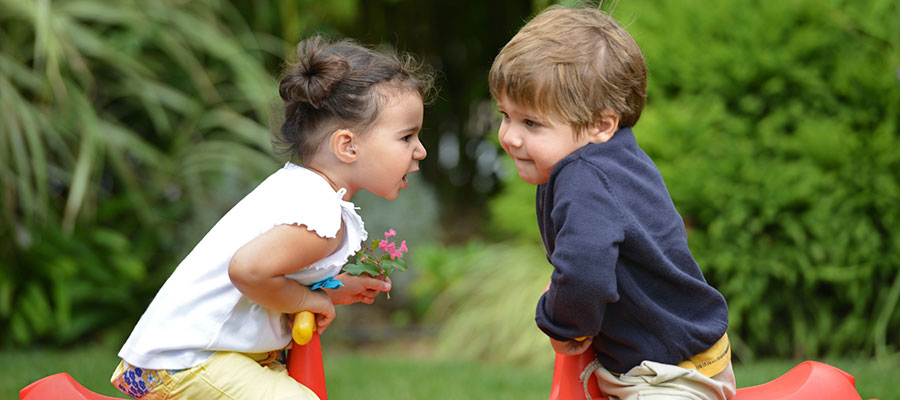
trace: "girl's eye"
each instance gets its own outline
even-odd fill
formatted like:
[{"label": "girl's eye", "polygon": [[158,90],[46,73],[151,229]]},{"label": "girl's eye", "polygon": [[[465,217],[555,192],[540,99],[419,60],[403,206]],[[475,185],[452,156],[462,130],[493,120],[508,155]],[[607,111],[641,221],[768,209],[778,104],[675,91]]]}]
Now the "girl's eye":
[{"label": "girl's eye", "polygon": [[531,120],[526,120],[528,119],[524,120],[524,124],[529,127],[534,127],[539,125],[535,122]]},{"label": "girl's eye", "polygon": [[505,120],[509,120],[510,118],[508,114],[502,111],[500,111],[501,114],[503,119]]},{"label": "girl's eye", "polygon": [[406,141],[406,142],[410,141],[413,135],[408,135],[404,136],[401,140]]}]

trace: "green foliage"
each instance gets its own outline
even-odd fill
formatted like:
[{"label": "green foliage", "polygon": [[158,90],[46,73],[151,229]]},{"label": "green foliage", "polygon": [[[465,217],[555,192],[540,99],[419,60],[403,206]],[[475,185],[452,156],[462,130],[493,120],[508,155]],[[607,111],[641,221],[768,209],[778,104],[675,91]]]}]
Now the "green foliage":
[{"label": "green foliage", "polygon": [[[73,240],[59,230],[31,230],[23,240],[30,242],[28,251],[17,253],[17,258],[0,262],[0,317],[10,341],[21,346],[30,344],[40,337],[58,343],[64,343],[80,337],[98,326],[116,325],[124,315],[131,315],[143,309],[140,299],[135,297],[136,288],[146,279],[147,269],[139,250],[140,244],[131,241],[117,232],[102,228],[77,236],[78,240]],[[17,265],[29,265],[33,268],[13,268]]]},{"label": "green foliage", "polygon": [[415,280],[409,285],[409,294],[413,301],[414,314],[418,317],[426,315],[440,295],[467,275],[473,265],[478,263],[480,257],[488,251],[489,246],[481,242],[471,241],[463,245],[451,247],[435,244],[418,246],[412,255],[414,266]]},{"label": "green foliage", "polygon": [[519,179],[512,160],[504,154],[503,165],[505,171],[502,182],[505,188],[490,200],[488,206],[490,217],[489,232],[495,237],[501,238],[511,236],[528,239],[540,244],[540,236],[536,219],[536,209],[534,204],[536,189],[534,185],[530,185]]},{"label": "green foliage", "polygon": [[[691,248],[707,275],[728,297],[732,319],[731,330],[746,343],[740,354],[794,355],[804,357],[862,351],[887,351],[900,335],[900,313],[895,313],[900,285],[900,181],[900,154],[893,150],[900,144],[900,85],[896,71],[900,63],[900,5],[886,2],[857,3],[796,1],[779,3],[766,1],[751,14],[720,5],[691,14],[675,5],[661,4],[658,14],[642,14],[633,31],[644,47],[652,75],[647,116],[637,130],[646,149],[657,161],[690,228]],[[715,38],[686,49],[679,43],[689,37]],[[670,57],[677,46],[684,56]],[[728,25],[715,22],[724,20],[737,21]]]},{"label": "green foliage", "polygon": [[535,327],[534,318],[535,305],[549,279],[552,268],[547,262],[543,250],[538,246],[517,244],[495,244],[466,249],[465,264],[457,263],[456,278],[449,281],[444,290],[439,292],[425,320],[438,325],[437,352],[440,356],[533,366],[551,365],[554,354],[545,335]]},{"label": "green foliage", "polygon": [[[896,2],[874,1],[859,2],[798,0],[785,2],[757,1],[751,11],[733,2],[719,1],[692,7],[674,1],[656,1],[653,5],[619,2],[613,14],[626,25],[644,51],[650,71],[647,107],[635,130],[642,148],[656,161],[689,230],[690,245],[708,280],[722,291],[729,303],[736,356],[750,360],[754,355],[808,357],[896,351],[900,345],[900,179],[900,80],[900,6]],[[494,224],[507,234],[525,236],[523,219],[533,219],[532,196],[525,196],[526,184],[513,180],[493,203]]]},{"label": "green foliage", "polygon": [[[0,261],[0,346],[41,341],[66,342],[108,326],[111,315],[137,317],[165,277],[213,222],[278,165],[269,141],[269,123],[277,93],[274,66],[281,64],[280,52],[295,45],[252,30],[244,15],[268,29],[277,27],[301,34],[326,25],[334,9],[320,7],[303,14],[305,21],[288,19],[280,13],[281,2],[264,12],[252,2],[180,1],[138,2],[123,0],[54,1],[0,0]],[[347,0],[334,12],[343,15],[353,9]]]}]

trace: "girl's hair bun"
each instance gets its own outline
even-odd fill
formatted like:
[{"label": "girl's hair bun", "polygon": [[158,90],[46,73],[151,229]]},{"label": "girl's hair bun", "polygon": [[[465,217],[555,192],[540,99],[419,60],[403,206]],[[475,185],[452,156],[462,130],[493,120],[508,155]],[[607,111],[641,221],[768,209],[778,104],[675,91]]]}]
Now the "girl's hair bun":
[{"label": "girl's hair bun", "polygon": [[334,54],[323,53],[324,41],[317,36],[301,42],[297,45],[298,63],[292,72],[283,77],[279,86],[279,92],[284,102],[299,104],[305,103],[311,105],[314,109],[319,109],[338,84],[347,76],[350,70],[350,64],[345,58]]},{"label": "girl's hair bun", "polygon": [[431,75],[410,57],[400,56],[392,51],[378,51],[368,48],[348,39],[330,42],[318,36],[300,42],[297,47],[297,61],[286,66],[279,87],[279,92],[284,102],[284,119],[278,132],[273,135],[273,142],[277,152],[290,155],[298,160],[309,160],[323,148],[328,136],[337,129],[348,129],[359,135],[365,134],[389,99],[407,90],[409,94],[418,94],[423,100],[427,99],[431,88]]}]

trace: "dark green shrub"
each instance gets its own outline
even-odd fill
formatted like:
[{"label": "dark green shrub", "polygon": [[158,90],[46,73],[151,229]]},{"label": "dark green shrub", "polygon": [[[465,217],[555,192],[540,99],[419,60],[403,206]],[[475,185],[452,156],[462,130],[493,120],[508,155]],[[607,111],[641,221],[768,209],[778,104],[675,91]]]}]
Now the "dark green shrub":
[{"label": "dark green shrub", "polygon": [[3,259],[0,280],[0,318],[4,327],[4,340],[22,346],[41,340],[63,343],[79,338],[98,327],[117,325],[124,320],[132,322],[143,312],[144,298],[138,295],[141,284],[147,277],[147,269],[140,251],[140,244],[132,241],[115,231],[104,229],[95,229],[74,239],[59,230],[47,229],[32,229],[23,240],[28,242],[28,250],[15,253],[15,259]]},{"label": "dark green shrub", "polygon": [[689,227],[692,250],[709,278],[729,299],[732,319],[731,330],[744,344],[738,354],[813,356],[879,350],[898,345],[900,268],[900,154],[895,151],[900,142],[900,36],[900,5],[886,2],[760,2],[751,11],[722,2],[694,10],[665,2],[651,12],[640,13],[632,31],[645,50],[651,73],[650,101],[644,123],[638,126],[639,140],[660,165],[675,200]]},{"label": "dark green shrub", "polygon": [[[628,27],[645,53],[650,71],[647,108],[635,130],[640,144],[656,161],[689,230],[690,247],[708,278],[729,300],[732,334],[737,357],[747,359],[755,355],[807,357],[897,351],[900,334],[900,157],[900,34],[900,5],[894,2],[759,1],[748,7],[745,3],[722,1],[690,6],[682,2],[658,1],[653,4],[619,3],[614,15]],[[507,233],[529,235],[523,219],[534,219],[533,198],[525,184],[513,179],[493,205],[495,226]],[[530,207],[510,205],[518,201]]]},{"label": "dark green shrub", "polygon": [[[423,259],[420,265],[430,271],[446,274],[447,279],[430,279],[442,285],[429,305],[425,321],[437,328],[436,353],[441,357],[457,358],[538,366],[552,364],[553,351],[545,335],[535,327],[534,312],[537,301],[549,279],[552,269],[544,256],[543,249],[528,243],[496,243],[489,245],[474,245],[431,252],[431,256]],[[444,262],[438,255],[442,253],[448,256]],[[447,266],[448,272],[438,266]]]},{"label": "dark green shrub", "polygon": [[276,80],[267,65],[280,65],[282,51],[294,45],[251,30],[238,6],[242,6],[267,29],[278,27],[296,36],[326,25],[330,10],[339,15],[353,9],[354,1],[312,10],[293,20],[298,3],[273,3],[267,11],[254,3],[208,2],[56,1],[7,0],[0,2],[0,345],[74,341],[122,322],[125,326],[138,318],[164,278],[216,220],[265,176],[279,166],[270,149],[268,125],[277,94]]}]

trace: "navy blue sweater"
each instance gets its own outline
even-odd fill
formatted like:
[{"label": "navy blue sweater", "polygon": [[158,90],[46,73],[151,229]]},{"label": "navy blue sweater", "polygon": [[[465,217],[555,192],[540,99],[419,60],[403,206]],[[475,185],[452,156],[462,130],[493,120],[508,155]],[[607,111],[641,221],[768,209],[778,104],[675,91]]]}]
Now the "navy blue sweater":
[{"label": "navy blue sweater", "polygon": [[727,305],[723,296],[707,283],[688,248],[683,220],[676,210],[657,167],[638,146],[630,128],[622,128],[607,143],[586,145],[563,159],[556,165],[547,183],[537,186],[536,201],[538,221],[548,258],[554,268],[549,289],[540,299],[536,311],[536,323],[547,335],[560,341],[585,336],[593,337],[593,347],[601,363],[610,371],[624,373],[644,360],[676,364],[708,349],[726,332],[728,321]]}]

